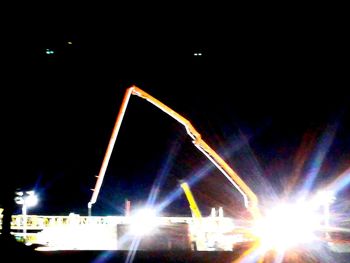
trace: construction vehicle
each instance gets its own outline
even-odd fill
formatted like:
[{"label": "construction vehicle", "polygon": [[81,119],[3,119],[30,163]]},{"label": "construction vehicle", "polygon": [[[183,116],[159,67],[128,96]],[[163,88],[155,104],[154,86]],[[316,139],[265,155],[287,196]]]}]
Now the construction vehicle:
[{"label": "construction vehicle", "polygon": [[[258,237],[247,227],[220,228],[230,224],[230,219],[224,217],[222,212],[217,216],[203,217],[197,205],[187,184],[182,184],[191,208],[192,218],[165,218],[159,218],[161,234],[166,236],[166,241],[154,231],[153,236],[162,240],[159,245],[167,244],[169,249],[180,245],[181,249],[188,249],[189,245],[186,229],[188,225],[197,225],[200,230],[189,233],[196,236],[190,241],[195,241],[196,250],[203,250],[218,249],[228,250],[234,245],[247,244],[256,243],[255,249],[261,243],[265,242],[263,234],[270,237],[266,241],[273,241],[272,248],[277,244],[277,249],[281,243],[279,237],[282,236],[290,240],[290,236],[294,238],[305,230],[305,227],[294,228],[295,223],[307,223],[307,226],[316,226],[311,229],[328,234],[329,228],[329,197],[326,198],[324,224],[318,227],[318,219],[311,215],[312,221],[307,220],[308,212],[313,212],[323,206],[323,199],[316,198],[302,203],[302,209],[298,209],[294,206],[284,206],[282,212],[272,214],[274,219],[269,222],[269,216],[264,210],[264,221],[258,226],[262,226],[264,231],[257,233]],[[254,193],[228,164],[203,140],[201,136],[188,120],[152,96],[137,87],[133,86],[126,90],[113,130],[96,182],[91,199],[88,203],[89,217],[79,219],[79,227],[76,227],[76,220],[70,220],[65,232],[59,227],[59,232],[64,234],[68,232],[76,237],[81,236],[86,240],[85,235],[96,239],[96,232],[91,232],[94,228],[95,222],[99,227],[98,231],[102,240],[106,237],[114,241],[116,235],[111,235],[116,227],[123,231],[131,226],[130,221],[131,217],[127,215],[123,217],[103,217],[99,218],[91,217],[92,205],[96,203],[115,142],[131,95],[136,95],[146,100],[176,120],[184,126],[193,143],[225,176],[243,196],[244,204],[253,217],[253,221],[257,221],[261,218],[258,203],[258,199]],[[30,226],[37,230],[38,228],[43,229],[55,230],[55,227],[45,227],[52,224],[39,223],[39,218],[43,222],[54,222],[62,217],[49,217],[43,218],[35,216],[26,216],[25,220],[20,216],[16,216],[12,229],[26,230]],[[165,226],[173,225],[177,230],[176,234],[184,235],[173,235]],[[152,242],[146,243],[145,248],[151,247]],[[216,240],[221,240],[219,246],[214,245]],[[79,230],[80,235],[76,234],[71,229]],[[288,224],[279,227],[279,222],[284,224],[286,220]],[[108,249],[115,248],[114,242]],[[296,216],[297,222],[292,221]],[[118,244],[119,249],[124,247]],[[2,210],[0,209],[0,219]],[[280,215],[285,217],[280,219]],[[142,221],[144,227],[145,220]],[[58,242],[53,239],[53,243]],[[82,242],[78,241],[74,245]],[[333,246],[338,245],[333,242]],[[89,248],[94,246],[89,244]],[[286,219],[286,215],[290,217]]]},{"label": "construction vehicle", "polygon": [[184,126],[188,134],[192,139],[195,146],[216,166],[243,196],[244,204],[254,219],[260,217],[260,212],[258,206],[258,198],[254,193],[238,175],[225,161],[222,157],[218,154],[202,139],[201,135],[193,126],[190,121],[163,103],[141,89],[135,86],[132,86],[126,90],[113,130],[105,155],[99,172],[97,176],[97,180],[90,200],[88,203],[89,216],[91,213],[92,205],[96,203],[105,174],[110,158],[125,112],[131,95],[136,95],[146,100],[176,120]]},{"label": "construction vehicle", "polygon": [[[244,204],[254,220],[260,217],[260,212],[258,208],[258,199],[254,193],[237,174],[225,161],[222,157],[218,154],[202,139],[201,135],[193,126],[190,121],[160,101],[136,86],[133,86],[127,89],[121,104],[107,149],[99,172],[97,176],[97,180],[93,191],[91,199],[88,204],[89,217],[91,213],[92,206],[97,200],[114,145],[121,126],[122,121],[126,111],[131,95],[136,95],[146,100],[176,120],[184,126],[188,135],[190,136],[194,145],[218,168],[235,188],[240,192],[243,197]],[[182,186],[189,201],[191,210],[194,216],[192,235],[192,245],[195,250],[216,250],[218,243],[225,243],[224,250],[232,250],[232,241],[216,242],[220,239],[227,239],[223,235],[228,225],[232,226],[232,219],[215,217],[203,218],[203,220],[200,212],[188,186],[185,184]],[[232,239],[232,235],[228,238]]]},{"label": "construction vehicle", "polygon": [[[191,122],[175,111],[143,90],[134,85],[127,89],[122,102],[105,155],[97,179],[90,201],[88,203],[89,214],[91,214],[92,205],[96,203],[108,164],[128,103],[130,99],[131,95],[135,95],[149,102],[176,120],[185,127],[187,133],[191,138],[194,145],[200,151],[213,163],[239,192],[242,195],[245,206],[252,217],[252,225],[260,230],[255,229],[253,234],[251,227],[244,227],[240,229],[235,229],[230,237],[237,236],[238,231],[250,241],[257,240],[256,244],[263,243],[270,243],[271,248],[280,247],[281,243],[288,239],[292,240],[291,236],[295,238],[293,242],[297,243],[303,238],[304,232],[311,232],[312,235],[318,231],[325,233],[327,228],[327,224],[321,225],[316,229],[307,224],[308,220],[300,220],[300,215],[306,216],[305,207],[309,207],[307,216],[316,221],[311,226],[318,225],[323,215],[316,217],[310,213],[314,212],[322,206],[322,202],[316,201],[320,198],[316,196],[307,201],[300,203],[286,205],[276,203],[271,212],[273,216],[269,216],[266,210],[263,216],[259,208],[258,199],[254,192],[250,188],[226,162],[224,159],[203,140],[201,135],[193,126]],[[274,233],[274,241],[269,237]],[[301,228],[297,224],[305,224]],[[326,212],[323,218],[328,216]],[[199,218],[198,210],[196,215]],[[295,232],[290,230],[295,228]],[[276,224],[281,225],[277,228]],[[307,227],[308,231],[304,231]],[[294,211],[291,215],[291,211]],[[298,218],[292,221],[296,217]]]}]

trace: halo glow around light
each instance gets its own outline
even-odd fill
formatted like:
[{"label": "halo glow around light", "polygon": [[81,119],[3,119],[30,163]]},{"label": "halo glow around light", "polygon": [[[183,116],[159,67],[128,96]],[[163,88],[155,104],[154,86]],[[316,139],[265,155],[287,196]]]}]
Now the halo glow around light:
[{"label": "halo glow around light", "polygon": [[146,235],[150,233],[158,224],[157,215],[156,216],[156,211],[150,208],[144,208],[139,210],[133,215],[131,219],[130,230],[130,234],[140,236]]},{"label": "halo glow around light", "polygon": [[322,216],[317,213],[314,209],[307,204],[297,203],[299,204],[282,204],[269,211],[266,216],[257,222],[254,228],[254,232],[260,239],[262,247],[269,249],[285,250],[297,245],[310,242],[316,239],[315,231],[320,227],[322,220]]}]

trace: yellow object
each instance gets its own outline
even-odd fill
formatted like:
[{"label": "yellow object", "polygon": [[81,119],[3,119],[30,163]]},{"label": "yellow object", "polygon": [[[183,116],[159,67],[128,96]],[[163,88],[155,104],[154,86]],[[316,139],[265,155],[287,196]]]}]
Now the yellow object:
[{"label": "yellow object", "polygon": [[198,219],[203,217],[202,216],[201,213],[193,196],[188,184],[186,182],[182,182],[180,186],[181,186],[184,191],[184,192],[189,203],[192,214],[192,216]]}]

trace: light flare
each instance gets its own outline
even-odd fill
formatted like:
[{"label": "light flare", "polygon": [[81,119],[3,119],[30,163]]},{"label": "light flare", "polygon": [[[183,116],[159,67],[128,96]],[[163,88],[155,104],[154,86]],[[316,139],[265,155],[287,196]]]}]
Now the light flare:
[{"label": "light flare", "polygon": [[296,204],[282,204],[269,211],[262,219],[258,220],[253,229],[253,231],[260,240],[262,247],[267,249],[285,250],[295,246],[313,241],[318,237],[315,234],[317,230],[321,227],[321,223],[324,217],[316,211],[309,203],[298,203]]},{"label": "light flare", "polygon": [[130,234],[137,236],[143,236],[148,234],[151,233],[154,228],[159,224],[159,220],[158,220],[156,211],[154,209],[150,208],[143,208],[139,210],[131,217],[130,232]]}]

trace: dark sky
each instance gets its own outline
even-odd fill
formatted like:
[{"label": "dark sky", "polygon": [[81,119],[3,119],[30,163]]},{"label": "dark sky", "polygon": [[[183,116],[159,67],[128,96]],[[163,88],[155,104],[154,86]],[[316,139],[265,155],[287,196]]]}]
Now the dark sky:
[{"label": "dark sky", "polygon": [[[220,153],[258,195],[268,199],[272,188],[279,196],[289,189],[292,181],[296,179],[296,185],[302,184],[320,149],[326,151],[314,187],[336,176],[350,164],[348,50],[341,19],[332,22],[289,16],[264,17],[214,21],[204,14],[191,20],[189,15],[183,24],[163,14],[156,18],[132,13],[121,18],[101,15],[97,18],[88,13],[75,14],[72,10],[65,16],[47,14],[35,22],[30,18],[12,24],[3,35],[6,40],[2,49],[5,81],[2,98],[3,146],[3,178],[17,187],[35,187],[43,200],[34,212],[41,214],[66,214],[73,212],[84,214],[100,167],[125,90],[135,84],[190,120],[206,142]],[[157,202],[162,202],[175,190],[179,189],[179,180],[205,174],[192,188],[195,196],[204,213],[209,213],[211,207],[224,206],[225,211],[234,214],[242,208],[241,196],[193,145],[182,126],[147,102],[137,97],[132,97],[116,144],[99,198],[94,208],[95,214],[122,214],[126,197],[135,205],[145,202],[152,186],[155,182],[161,185]],[[190,215],[185,197],[181,195],[166,207],[164,213]],[[46,49],[54,50],[54,54],[46,55]],[[195,56],[199,51],[203,56]]]}]

